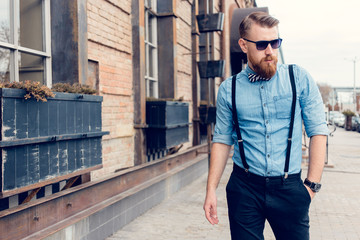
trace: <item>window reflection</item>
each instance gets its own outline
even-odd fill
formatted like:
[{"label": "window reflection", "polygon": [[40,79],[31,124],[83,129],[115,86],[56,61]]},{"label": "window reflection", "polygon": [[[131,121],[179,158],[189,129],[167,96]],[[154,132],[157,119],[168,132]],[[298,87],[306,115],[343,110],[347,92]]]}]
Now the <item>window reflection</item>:
[{"label": "window reflection", "polygon": [[9,72],[10,66],[10,50],[2,48],[0,48],[0,81],[3,82],[10,82],[10,76]]},{"label": "window reflection", "polygon": [[21,52],[20,54],[19,65],[19,80],[22,81],[29,80],[33,81],[37,81],[43,84],[45,84],[44,77],[44,58],[40,56],[33,55]]},{"label": "window reflection", "polygon": [[20,0],[20,45],[25,47],[38,50],[43,51],[43,26],[42,21],[43,23],[42,16],[43,16],[42,11],[42,0]]},{"label": "window reflection", "polygon": [[10,42],[12,42],[10,38],[11,37],[10,32],[10,0],[0,0],[0,42],[12,43]]}]

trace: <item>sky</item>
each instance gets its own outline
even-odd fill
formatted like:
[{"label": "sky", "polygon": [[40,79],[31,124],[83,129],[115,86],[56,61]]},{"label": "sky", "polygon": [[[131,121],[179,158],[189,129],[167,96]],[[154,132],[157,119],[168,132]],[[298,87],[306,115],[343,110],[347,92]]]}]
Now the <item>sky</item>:
[{"label": "sky", "polygon": [[275,17],[280,21],[279,28],[280,37],[283,38],[282,49],[284,55],[285,63],[289,64],[292,63],[300,65],[310,73],[316,82],[330,85],[332,87],[354,87],[354,59],[357,59],[355,71],[356,87],[360,87],[360,0],[354,0],[338,1],[332,0],[298,0],[294,1],[288,0],[256,0],[258,7],[269,7],[269,13]]}]

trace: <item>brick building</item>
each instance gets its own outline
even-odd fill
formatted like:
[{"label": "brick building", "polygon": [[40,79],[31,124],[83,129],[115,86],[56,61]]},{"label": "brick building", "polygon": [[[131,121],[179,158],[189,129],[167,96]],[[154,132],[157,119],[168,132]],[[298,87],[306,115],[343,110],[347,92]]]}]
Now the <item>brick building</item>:
[{"label": "brick building", "polygon": [[[217,89],[222,80],[234,72],[229,63],[237,59],[231,50],[231,22],[234,9],[256,8],[255,0],[140,0],[77,0],[55,1],[45,0],[15,1],[8,0],[1,7],[7,13],[0,19],[8,34],[0,34],[0,77],[2,81],[22,81],[25,75],[25,67],[32,68],[33,75],[26,75],[27,79],[38,80],[49,86],[59,82],[87,84],[95,88],[102,99],[102,130],[110,133],[102,137],[102,167],[76,175],[81,177],[73,187],[48,193],[49,186],[55,184],[66,185],[76,174],[62,176],[57,180],[35,185],[39,192],[44,190],[42,197],[29,186],[25,192],[17,191],[18,195],[3,195],[0,205],[4,206],[0,212],[0,239],[38,239],[46,237],[62,239],[103,239],[207,171],[207,164],[209,141],[214,124],[203,120],[199,109],[202,105],[210,118],[210,107],[215,106]],[[199,30],[199,23],[208,24],[210,15],[217,15],[215,29]],[[170,125],[159,126],[163,114],[169,114]],[[201,73],[198,68],[199,62],[205,62],[208,69]],[[152,108],[160,109],[159,117],[151,122],[156,113],[149,114]],[[47,212],[51,209],[57,209],[51,217]],[[35,46],[41,38],[43,47]],[[164,104],[159,102],[165,102],[168,110],[161,110]],[[27,54],[40,59],[37,63]],[[20,201],[25,195],[29,202]],[[15,30],[19,24],[20,37]],[[33,25],[40,25],[35,27],[28,24],[31,18]],[[239,59],[247,59],[240,53]],[[33,29],[32,34],[25,29]],[[211,60],[215,65],[207,65]],[[173,105],[178,108],[172,110]]]}]

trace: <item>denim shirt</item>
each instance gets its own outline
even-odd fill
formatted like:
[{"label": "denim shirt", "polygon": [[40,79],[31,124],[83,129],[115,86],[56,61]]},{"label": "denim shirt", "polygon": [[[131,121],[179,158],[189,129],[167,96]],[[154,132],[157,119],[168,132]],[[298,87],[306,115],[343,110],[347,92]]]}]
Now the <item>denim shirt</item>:
[{"label": "denim shirt", "polygon": [[[284,175],[284,170],[289,129],[291,113],[292,95],[291,85],[288,68],[288,65],[278,64],[276,74],[268,81],[262,81],[251,83],[248,79],[248,73],[255,73],[248,67],[236,76],[236,106],[241,134],[244,141],[244,147],[246,160],[249,166],[249,171],[260,176],[279,176]],[[301,169],[302,153],[302,127],[304,123],[306,134],[310,137],[316,135],[328,135],[328,130],[325,118],[325,113],[322,99],[317,86],[307,71],[294,64],[294,74],[297,94],[294,125],[289,170],[289,174],[299,173]],[[238,166],[243,167],[237,142],[237,137],[233,123],[232,112],[231,87],[232,77],[229,77],[220,85],[217,97],[217,104],[216,123],[214,133],[213,142],[221,143],[232,146],[235,142],[234,153],[232,159]]]}]

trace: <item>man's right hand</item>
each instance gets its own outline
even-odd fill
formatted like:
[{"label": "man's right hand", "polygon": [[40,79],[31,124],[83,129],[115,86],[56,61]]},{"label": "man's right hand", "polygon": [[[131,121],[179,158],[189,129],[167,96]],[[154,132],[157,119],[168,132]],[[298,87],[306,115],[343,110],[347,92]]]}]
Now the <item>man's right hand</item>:
[{"label": "man's right hand", "polygon": [[219,222],[217,214],[217,200],[215,191],[207,191],[207,192],[204,205],[203,208],[205,212],[205,215],[207,219],[212,225],[217,224]]}]

